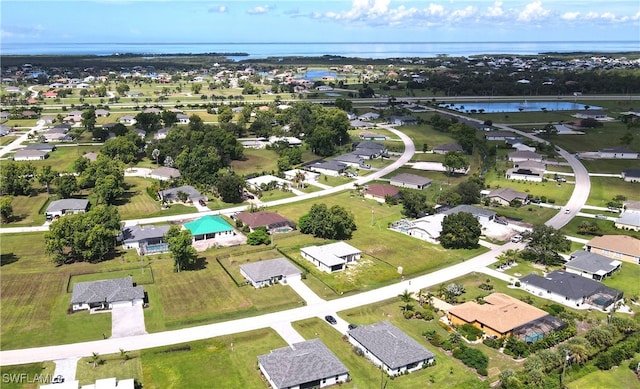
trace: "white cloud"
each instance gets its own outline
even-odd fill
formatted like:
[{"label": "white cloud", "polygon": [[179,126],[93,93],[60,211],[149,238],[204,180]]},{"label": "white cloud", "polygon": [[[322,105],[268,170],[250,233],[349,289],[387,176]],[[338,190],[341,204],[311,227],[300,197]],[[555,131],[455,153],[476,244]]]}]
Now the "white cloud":
[{"label": "white cloud", "polygon": [[208,12],[213,13],[226,13],[228,10],[227,6],[223,5],[214,5],[209,8]]},{"label": "white cloud", "polygon": [[247,13],[252,14],[265,14],[269,12],[271,8],[269,5],[265,5],[263,6],[257,6],[247,10]]},{"label": "white cloud", "polygon": [[519,14],[517,20],[522,22],[539,21],[549,16],[550,12],[549,10],[543,8],[542,3],[540,0],[527,4],[523,10]]},{"label": "white cloud", "polygon": [[580,16],[580,12],[565,12],[565,13],[561,15],[561,18],[565,20],[576,20]]},{"label": "white cloud", "polygon": [[504,3],[500,1],[496,1],[493,5],[488,7],[485,16],[493,18],[497,18],[501,17],[505,15],[505,12],[502,7]]}]

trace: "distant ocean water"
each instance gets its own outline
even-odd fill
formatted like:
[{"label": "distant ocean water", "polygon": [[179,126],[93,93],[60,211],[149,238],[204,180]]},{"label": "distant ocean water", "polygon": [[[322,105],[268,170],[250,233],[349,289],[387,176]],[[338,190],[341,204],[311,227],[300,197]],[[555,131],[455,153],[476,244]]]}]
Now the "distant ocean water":
[{"label": "distant ocean water", "polygon": [[463,56],[494,54],[534,55],[547,52],[599,52],[606,53],[640,51],[640,41],[583,41],[527,42],[375,42],[359,43],[355,42],[329,43],[314,42],[310,43],[47,43],[0,43],[0,54],[5,55],[109,55],[117,53],[150,54],[169,54],[236,53],[248,53],[249,57],[233,57],[237,59],[295,56],[313,57],[327,55],[366,58],[419,57],[433,57],[438,55]]}]

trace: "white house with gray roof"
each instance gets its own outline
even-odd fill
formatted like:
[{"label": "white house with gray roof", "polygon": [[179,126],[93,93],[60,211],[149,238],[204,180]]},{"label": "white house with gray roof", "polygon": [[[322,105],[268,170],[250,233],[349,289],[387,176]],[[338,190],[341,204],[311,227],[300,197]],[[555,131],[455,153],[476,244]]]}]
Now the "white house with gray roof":
[{"label": "white house with gray roof", "polygon": [[123,247],[125,249],[136,249],[140,255],[151,254],[156,254],[168,252],[168,245],[165,241],[165,236],[171,227],[167,225],[156,226],[152,225],[148,225],[142,226],[136,225],[123,228],[118,239],[122,241]]},{"label": "white house with gray roof", "polygon": [[415,189],[422,190],[430,186],[432,181],[431,179],[417,175],[408,173],[401,173],[394,176],[390,179],[390,185],[406,188],[410,188]]},{"label": "white house with gray roof", "polygon": [[278,258],[269,260],[255,262],[241,265],[240,268],[240,272],[243,277],[256,288],[267,286],[269,286],[275,283],[281,283],[286,284],[288,280],[297,279],[301,279],[301,271],[284,258]]},{"label": "white house with gray roof", "polygon": [[605,278],[610,276],[616,271],[620,269],[622,264],[621,262],[590,251],[579,250],[570,254],[570,260],[564,265],[566,272],[577,274],[583,277],[589,278],[600,281]]},{"label": "white house with gray roof", "polygon": [[365,356],[377,366],[382,368],[388,375],[393,376],[405,373],[410,373],[423,368],[434,363],[435,359],[435,355],[425,347],[386,320],[378,323],[366,326],[360,326],[347,332],[349,342],[362,350]]},{"label": "white house with gray roof", "polygon": [[484,223],[495,220],[496,212],[487,209],[479,208],[470,205],[462,204],[464,205],[459,205],[453,208],[451,208],[440,213],[447,215],[456,214],[460,212],[465,212],[470,213],[477,219],[482,223]]},{"label": "white house with gray roof", "polygon": [[51,220],[55,218],[60,217],[66,214],[71,214],[84,213],[88,210],[89,206],[89,201],[82,199],[62,199],[60,200],[56,200],[51,202],[45,211],[46,219]]},{"label": "white house with gray roof", "polygon": [[345,365],[318,339],[306,341],[292,344],[291,346],[273,350],[268,354],[258,356],[258,365],[260,370],[269,384],[274,389],[285,389],[322,388],[349,381],[349,372]]},{"label": "white house with gray roof", "polygon": [[137,305],[142,305],[144,300],[144,291],[142,287],[133,285],[132,277],[124,277],[124,278],[74,283],[71,301],[72,311],[97,308],[100,309],[111,309],[117,307],[123,307]]},{"label": "white house with gray roof", "polygon": [[181,175],[179,170],[175,168],[163,166],[152,170],[149,174],[150,178],[159,180],[164,181],[168,181],[175,178],[179,178]]},{"label": "white house with gray roof", "polygon": [[187,200],[194,203],[201,199],[207,200],[207,198],[198,191],[192,186],[186,185],[187,186],[182,186],[160,191],[158,193],[160,200],[168,203],[175,202],[181,202],[180,193],[186,194]]},{"label": "white house with gray roof", "polygon": [[310,261],[321,270],[330,273],[343,270],[346,268],[347,264],[360,259],[362,251],[344,242],[341,241],[321,246],[311,246],[300,249],[302,257]]}]

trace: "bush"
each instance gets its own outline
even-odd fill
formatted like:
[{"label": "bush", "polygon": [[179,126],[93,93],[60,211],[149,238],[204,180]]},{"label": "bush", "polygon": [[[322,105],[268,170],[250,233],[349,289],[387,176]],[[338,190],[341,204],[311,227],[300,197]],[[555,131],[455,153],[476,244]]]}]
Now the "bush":
[{"label": "bush", "polygon": [[453,351],[453,356],[462,361],[466,365],[470,367],[475,368],[478,374],[484,375],[488,374],[486,370],[488,366],[489,359],[482,351],[460,344],[460,346]]},{"label": "bush", "polygon": [[458,332],[463,336],[470,341],[474,341],[481,337],[483,333],[483,331],[477,328],[470,324],[465,324],[458,327],[457,328]]},{"label": "bush", "polygon": [[483,344],[491,348],[495,349],[499,349],[503,345],[503,341],[504,340],[500,339],[487,338],[483,340]]}]

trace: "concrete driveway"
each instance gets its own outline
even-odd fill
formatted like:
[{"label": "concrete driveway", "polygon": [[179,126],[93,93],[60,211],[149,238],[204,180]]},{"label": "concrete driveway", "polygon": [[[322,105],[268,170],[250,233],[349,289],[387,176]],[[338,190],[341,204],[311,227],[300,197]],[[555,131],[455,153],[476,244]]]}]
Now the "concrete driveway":
[{"label": "concrete driveway", "polygon": [[112,308],[112,334],[111,338],[115,338],[122,337],[147,334],[145,326],[143,309],[142,305],[134,305],[136,306]]},{"label": "concrete driveway", "polygon": [[300,295],[305,301],[307,305],[317,304],[320,303],[325,302],[325,300],[316,295],[306,284],[304,284],[302,280],[298,279],[287,279],[287,284],[293,288],[296,293]]},{"label": "concrete driveway", "polygon": [[66,358],[68,359],[54,360],[55,365],[55,369],[53,377],[62,376],[66,382],[75,380],[77,365],[80,358]]}]

